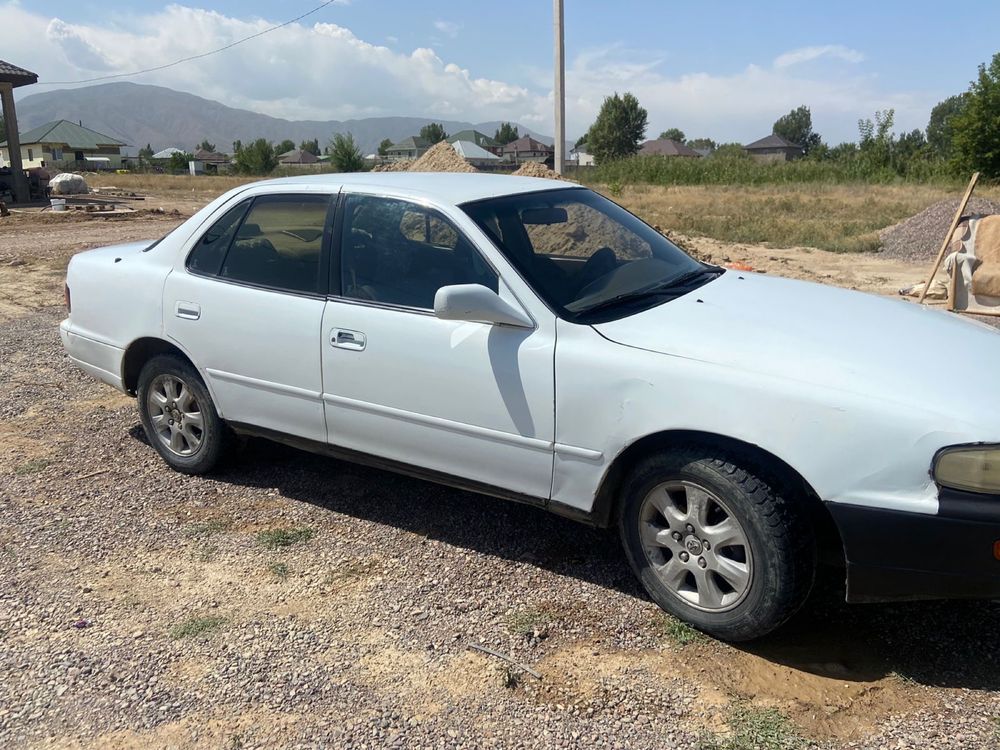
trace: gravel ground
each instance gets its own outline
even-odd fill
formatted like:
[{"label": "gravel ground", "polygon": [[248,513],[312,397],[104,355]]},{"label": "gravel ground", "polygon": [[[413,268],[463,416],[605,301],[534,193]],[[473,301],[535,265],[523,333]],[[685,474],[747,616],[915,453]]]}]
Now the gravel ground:
[{"label": "gravel ground", "polygon": [[[28,257],[27,265],[7,268],[0,287],[21,272],[43,300],[0,317],[0,526],[0,747],[239,747],[778,748],[748,737],[747,712],[763,722],[788,717],[778,735],[803,738],[782,747],[863,748],[998,748],[1000,709],[1000,606],[986,602],[845,606],[837,579],[826,575],[805,610],[784,629],[752,647],[736,648],[705,639],[663,616],[636,584],[611,533],[593,530],[543,512],[253,440],[227,469],[206,479],[170,472],[144,440],[133,401],[89,379],[66,362],[57,336],[59,288]],[[492,648],[539,672],[540,680],[492,656],[469,650],[470,643]],[[38,253],[47,253],[42,227]],[[31,251],[25,235],[19,258]]]},{"label": "gravel ground", "polygon": [[[935,203],[919,213],[899,223],[880,231],[879,236],[882,243],[880,255],[889,258],[912,261],[932,261],[938,253],[957,210],[960,200],[956,198]],[[984,215],[1000,213],[1000,203],[986,199],[973,197],[965,210],[966,215]]]}]

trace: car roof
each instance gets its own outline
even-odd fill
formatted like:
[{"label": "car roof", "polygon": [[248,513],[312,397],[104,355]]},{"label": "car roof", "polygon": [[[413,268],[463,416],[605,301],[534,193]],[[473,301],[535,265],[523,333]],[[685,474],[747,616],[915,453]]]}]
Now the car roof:
[{"label": "car roof", "polygon": [[540,191],[581,187],[575,183],[550,179],[491,174],[411,172],[370,172],[366,173],[343,173],[304,175],[263,181],[257,185],[324,185],[334,189],[367,188],[366,192],[381,188],[392,192],[445,204],[456,205],[488,198]]}]

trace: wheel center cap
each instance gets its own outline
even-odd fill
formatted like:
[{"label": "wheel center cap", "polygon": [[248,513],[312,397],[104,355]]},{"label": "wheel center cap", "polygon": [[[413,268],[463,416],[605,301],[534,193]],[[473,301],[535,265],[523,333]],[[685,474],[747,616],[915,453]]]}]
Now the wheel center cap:
[{"label": "wheel center cap", "polygon": [[687,551],[692,555],[700,555],[703,550],[703,545],[700,540],[693,536],[689,536],[684,540],[684,545]]}]

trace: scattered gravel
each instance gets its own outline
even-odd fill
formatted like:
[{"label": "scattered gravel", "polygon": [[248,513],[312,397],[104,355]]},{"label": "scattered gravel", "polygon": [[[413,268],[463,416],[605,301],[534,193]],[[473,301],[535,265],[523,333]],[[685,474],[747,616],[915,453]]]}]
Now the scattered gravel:
[{"label": "scattered gravel", "polygon": [[[879,232],[879,237],[882,244],[881,254],[890,258],[914,261],[932,261],[939,251],[959,205],[960,199],[951,199],[935,203],[919,213]],[[965,215],[983,215],[1000,213],[1000,203],[981,198],[972,198],[965,211]]]}]

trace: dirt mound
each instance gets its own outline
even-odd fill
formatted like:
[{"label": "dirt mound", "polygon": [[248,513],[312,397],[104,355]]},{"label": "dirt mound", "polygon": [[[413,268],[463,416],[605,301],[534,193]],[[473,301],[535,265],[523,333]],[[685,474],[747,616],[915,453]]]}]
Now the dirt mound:
[{"label": "dirt mound", "polygon": [[[959,204],[959,199],[951,199],[935,203],[919,213],[879,232],[882,245],[881,255],[889,258],[913,261],[929,261],[936,257]],[[1000,204],[987,199],[973,198],[965,209],[965,215],[984,215],[1000,213]]]},{"label": "dirt mound", "polygon": [[573,181],[559,175],[553,170],[543,164],[535,162],[524,162],[517,170],[512,173],[515,176],[520,176],[553,179],[568,181]]},{"label": "dirt mound", "polygon": [[376,172],[408,172],[415,160],[407,159],[400,160],[381,164],[374,166],[371,171]]},{"label": "dirt mound", "polygon": [[459,155],[451,144],[443,141],[436,144],[410,166],[408,171],[415,172],[441,172],[474,173],[479,171],[467,162]]}]

